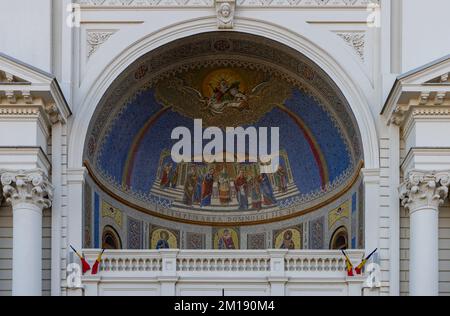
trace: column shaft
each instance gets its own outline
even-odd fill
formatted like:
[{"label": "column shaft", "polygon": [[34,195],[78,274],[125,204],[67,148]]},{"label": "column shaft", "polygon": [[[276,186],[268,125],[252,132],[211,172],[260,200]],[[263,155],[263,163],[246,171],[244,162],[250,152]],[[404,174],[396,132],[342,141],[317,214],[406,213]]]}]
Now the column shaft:
[{"label": "column shaft", "polygon": [[22,170],[16,171],[0,170],[2,189],[7,202],[12,206],[13,214],[13,229],[12,292],[13,296],[42,296],[42,209],[51,207],[51,202],[53,189],[49,182],[45,173],[39,169],[33,170]]},{"label": "column shaft", "polygon": [[12,292],[13,296],[38,296],[42,295],[42,210],[40,207],[30,203],[18,203],[13,206],[13,269]]},{"label": "column shaft", "polygon": [[438,208],[424,207],[415,211],[410,214],[410,275],[409,279],[410,285],[410,295],[415,296],[431,295],[436,297],[439,293],[439,289],[438,244]]},{"label": "column shaft", "polygon": [[400,192],[400,197],[402,201],[402,205],[410,211],[410,233],[409,294],[412,296],[438,296],[439,290],[438,221],[439,207],[448,196],[448,189],[450,182],[450,171],[434,171],[412,170],[407,173],[406,181],[401,185]]}]

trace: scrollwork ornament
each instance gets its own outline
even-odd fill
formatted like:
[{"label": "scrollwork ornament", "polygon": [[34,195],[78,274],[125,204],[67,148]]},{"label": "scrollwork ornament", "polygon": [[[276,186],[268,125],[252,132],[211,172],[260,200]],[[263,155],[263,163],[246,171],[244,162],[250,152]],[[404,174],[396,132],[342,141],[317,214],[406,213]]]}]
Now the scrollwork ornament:
[{"label": "scrollwork ornament", "polygon": [[31,203],[38,206],[42,209],[51,207],[51,203],[53,196],[53,187],[49,182],[45,174],[42,170],[36,169],[27,171],[23,170],[15,171],[0,171],[1,175],[1,183],[3,186],[3,194],[7,203],[12,205],[13,207],[17,204],[22,203]]},{"label": "scrollwork ornament", "polygon": [[434,172],[436,171],[425,171],[413,170],[408,173],[405,181],[400,188],[400,198],[402,206],[412,212],[423,207],[438,208],[444,201],[448,194],[448,190],[450,183],[450,171]]}]

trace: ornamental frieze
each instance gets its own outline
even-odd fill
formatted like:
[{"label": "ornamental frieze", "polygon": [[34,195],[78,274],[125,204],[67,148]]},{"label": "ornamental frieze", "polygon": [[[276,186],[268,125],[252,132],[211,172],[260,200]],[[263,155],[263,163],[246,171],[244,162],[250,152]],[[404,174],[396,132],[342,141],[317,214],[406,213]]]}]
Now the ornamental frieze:
[{"label": "ornamental frieze", "polygon": [[[236,2],[237,6],[242,7],[299,7],[312,8],[331,7],[366,7],[372,3],[378,4],[380,0],[237,0]],[[79,0],[78,3],[83,6],[96,7],[213,7],[215,2],[214,0]]]}]

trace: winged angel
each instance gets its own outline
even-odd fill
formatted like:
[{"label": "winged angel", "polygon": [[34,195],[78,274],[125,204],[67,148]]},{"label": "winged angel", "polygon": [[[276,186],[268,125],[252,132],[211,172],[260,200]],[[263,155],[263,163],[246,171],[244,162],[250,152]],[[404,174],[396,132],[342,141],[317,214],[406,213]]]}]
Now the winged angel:
[{"label": "winged angel", "polygon": [[[222,123],[229,120],[238,121],[256,121],[263,115],[279,104],[283,104],[290,92],[291,87],[281,80],[268,80],[255,85],[248,93],[241,91],[239,81],[230,82],[225,79],[219,80],[215,86],[210,85],[211,92],[211,96],[206,96],[196,89],[185,84],[182,78],[172,77],[158,88],[158,97],[166,106],[169,105],[175,110],[189,117],[201,118],[212,123],[218,120]],[[240,111],[229,112],[229,109],[236,109]],[[243,110],[246,115],[241,115]]]}]

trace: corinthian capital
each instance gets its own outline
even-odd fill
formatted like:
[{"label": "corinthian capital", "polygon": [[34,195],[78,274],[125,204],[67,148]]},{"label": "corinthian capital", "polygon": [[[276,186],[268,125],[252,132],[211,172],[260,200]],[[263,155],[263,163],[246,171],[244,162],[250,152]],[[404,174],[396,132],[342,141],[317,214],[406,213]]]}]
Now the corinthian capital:
[{"label": "corinthian capital", "polygon": [[405,180],[400,187],[400,198],[403,206],[408,209],[411,213],[423,207],[427,207],[436,208],[444,202],[444,200],[448,195],[448,190],[450,183],[450,171],[429,171],[411,170],[408,174]]},{"label": "corinthian capital", "polygon": [[1,178],[1,183],[3,187],[3,194],[7,203],[11,204],[13,207],[17,204],[22,203],[31,203],[38,206],[43,209],[51,207],[53,188],[44,172],[38,168],[34,170],[22,170],[16,171],[0,170]]}]

